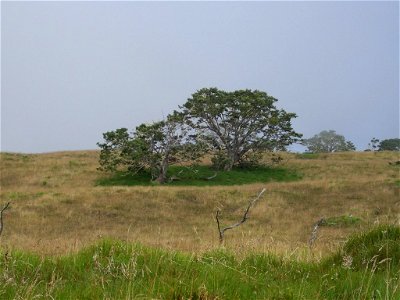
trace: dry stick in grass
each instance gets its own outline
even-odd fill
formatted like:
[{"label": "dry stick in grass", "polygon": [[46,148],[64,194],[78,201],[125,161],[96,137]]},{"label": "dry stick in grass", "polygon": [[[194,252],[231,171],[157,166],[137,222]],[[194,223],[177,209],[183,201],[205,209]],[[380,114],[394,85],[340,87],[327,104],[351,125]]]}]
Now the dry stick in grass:
[{"label": "dry stick in grass", "polygon": [[215,174],[211,176],[202,178],[205,180],[211,180],[215,178],[216,178],[217,174],[217,172],[215,172]]},{"label": "dry stick in grass", "polygon": [[9,207],[10,203],[9,201],[1,210],[0,213],[0,236],[3,230],[3,214],[4,210],[5,210]]},{"label": "dry stick in grass", "polygon": [[321,219],[317,221],[314,225],[309,241],[309,248],[311,249],[315,242],[317,238],[319,228],[324,222],[325,224],[325,220],[326,219],[322,218]]},{"label": "dry stick in grass", "polygon": [[243,217],[241,221],[235,224],[226,227],[221,229],[219,219],[220,210],[217,210],[216,214],[216,218],[219,234],[220,243],[222,243],[224,238],[224,234],[226,230],[232,229],[244,223],[248,218],[248,214],[250,209],[255,203],[262,195],[266,190],[267,189],[263,188],[256,198],[250,201],[248,206],[244,213]]}]

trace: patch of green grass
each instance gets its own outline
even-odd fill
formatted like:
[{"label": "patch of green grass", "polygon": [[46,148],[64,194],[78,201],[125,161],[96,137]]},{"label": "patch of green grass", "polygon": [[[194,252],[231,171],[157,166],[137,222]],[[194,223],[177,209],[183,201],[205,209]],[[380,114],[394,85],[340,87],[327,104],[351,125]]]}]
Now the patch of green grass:
[{"label": "patch of green grass", "polygon": [[[394,300],[400,298],[399,273],[397,252],[388,252],[386,264],[392,266],[383,272],[376,272],[350,266],[344,266],[341,261],[336,261],[336,256],[320,263],[307,263],[270,254],[249,253],[247,257],[239,258],[234,254],[223,249],[214,250],[201,255],[156,249],[116,241],[104,240],[96,245],[83,250],[76,254],[60,257],[40,257],[32,254],[16,251],[10,253],[0,250],[0,298],[5,299],[27,299],[40,298],[63,299],[242,299],[385,299]],[[399,227],[381,227],[365,234],[351,238],[345,246],[357,252],[353,253],[355,260],[360,250],[351,244],[361,242],[365,245],[372,245],[368,242],[371,238],[374,245],[400,239]]]},{"label": "patch of green grass", "polygon": [[360,223],[361,221],[361,219],[357,217],[350,215],[341,215],[343,216],[338,216],[326,218],[325,220],[326,221],[322,223],[321,226],[338,227],[346,227],[355,225]]},{"label": "patch of green grass", "polygon": [[371,268],[375,270],[384,270],[390,267],[400,270],[400,226],[385,226],[387,225],[377,227],[369,231],[354,235],[348,240],[340,251],[330,259],[327,260],[330,262],[335,262],[339,265],[343,261],[345,257],[350,257],[352,261],[351,267],[360,270]]},{"label": "patch of green grass", "polygon": [[[168,182],[164,185],[177,186],[208,186],[231,185],[241,185],[259,182],[280,181],[292,181],[301,179],[301,175],[294,171],[281,168],[260,167],[248,169],[240,168],[235,168],[230,171],[215,171],[208,166],[197,166],[194,168],[190,168],[179,166],[171,166],[168,173],[168,177],[177,176],[179,180]],[[107,178],[104,178],[97,180],[96,185],[107,186],[114,186],[157,185],[157,183],[152,182],[150,173],[146,172],[142,172],[137,174],[129,174],[121,172],[117,172],[117,173]],[[207,178],[216,175],[214,178],[208,180]]]}]

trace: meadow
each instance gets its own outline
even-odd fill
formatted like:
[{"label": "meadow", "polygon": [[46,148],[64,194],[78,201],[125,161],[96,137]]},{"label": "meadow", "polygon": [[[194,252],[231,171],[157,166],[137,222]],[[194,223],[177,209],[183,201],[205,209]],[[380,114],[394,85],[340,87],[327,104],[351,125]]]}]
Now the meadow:
[{"label": "meadow", "polygon": [[[399,159],[398,154],[390,152],[339,153],[311,155],[304,154],[282,153],[283,161],[278,167],[267,168],[252,179],[244,173],[237,174],[244,179],[225,185],[204,182],[200,185],[175,183],[164,186],[151,184],[139,185],[131,184],[127,178],[120,180],[114,176],[97,171],[99,154],[96,150],[40,154],[1,153],[1,204],[11,201],[10,208],[4,212],[4,229],[0,239],[2,277],[0,283],[5,298],[118,299],[124,298],[161,299],[372,299],[400,299],[400,278],[398,260],[400,213],[400,189],[399,166],[388,164]],[[239,227],[226,232],[223,246],[219,241],[215,217],[216,210],[221,209],[221,223],[225,226],[239,221],[247,205],[265,187],[266,191],[249,213],[249,219]],[[369,231],[371,235],[365,239],[374,248],[357,263],[358,252],[350,255],[343,250],[352,240]],[[317,238],[312,248],[307,246],[314,223],[321,218],[328,220],[319,229]],[[391,232],[390,238],[375,238],[381,232]],[[387,255],[383,258],[377,255],[385,251]]]}]

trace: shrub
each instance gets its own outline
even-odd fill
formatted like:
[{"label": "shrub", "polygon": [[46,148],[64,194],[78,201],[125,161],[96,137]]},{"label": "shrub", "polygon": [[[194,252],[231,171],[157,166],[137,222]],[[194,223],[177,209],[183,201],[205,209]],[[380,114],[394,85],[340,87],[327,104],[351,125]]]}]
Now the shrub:
[{"label": "shrub", "polygon": [[358,270],[366,269],[377,270],[384,270],[388,267],[393,268],[398,268],[400,265],[400,226],[386,225],[377,227],[368,232],[358,234],[351,237],[345,244],[342,250],[332,257],[333,262],[337,264],[343,264],[349,257],[351,260],[351,268]]}]

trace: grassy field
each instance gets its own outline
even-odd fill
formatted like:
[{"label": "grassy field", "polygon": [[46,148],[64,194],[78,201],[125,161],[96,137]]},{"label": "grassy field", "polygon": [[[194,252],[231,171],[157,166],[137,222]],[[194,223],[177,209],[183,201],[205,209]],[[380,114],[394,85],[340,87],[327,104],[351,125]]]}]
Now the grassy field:
[{"label": "grassy field", "polygon": [[16,251],[1,253],[0,266],[2,273],[0,280],[0,298],[5,299],[191,299],[383,299],[397,300],[400,296],[400,228],[392,226],[380,226],[367,233],[352,237],[344,246],[342,250],[319,262],[303,262],[269,254],[249,253],[244,257],[238,258],[234,253],[221,249],[199,254],[188,254],[134,245],[123,242],[105,240],[76,254],[59,257],[43,257]]},{"label": "grassy field", "polygon": [[399,189],[399,167],[387,164],[398,159],[398,154],[389,152],[375,153],[344,153],[313,155],[285,154],[284,163],[278,167],[301,174],[302,179],[288,182],[272,181],[235,186],[99,186],[97,182],[109,176],[96,170],[98,163],[98,152],[94,151],[68,152],[32,155],[1,153],[1,203],[11,202],[11,208],[4,213],[5,228],[0,240],[3,247],[23,249],[43,254],[65,254],[91,244],[104,237],[116,238],[131,242],[139,242],[145,245],[192,252],[206,251],[219,246],[217,229],[214,217],[216,209],[221,209],[223,226],[239,220],[249,200],[265,187],[267,191],[252,210],[248,222],[242,226],[227,232],[225,246],[237,252],[246,252],[250,250],[263,251],[267,250],[280,253],[304,252],[314,223],[321,217],[332,218],[352,215],[361,220],[349,226],[326,226],[322,228],[314,251],[319,257],[336,250],[349,234],[368,228],[374,224],[385,223],[398,224],[400,216]]},{"label": "grassy field", "polygon": [[[327,265],[326,261],[332,260],[351,234],[366,231],[379,224],[400,225],[400,188],[399,167],[388,163],[399,160],[398,154],[389,152],[341,153],[313,155],[283,153],[284,161],[279,167],[282,176],[276,177],[277,169],[265,170],[253,181],[243,172],[239,184],[190,186],[175,183],[169,186],[135,185],[112,181],[116,178],[97,171],[98,151],[80,151],[30,155],[1,153],[1,203],[11,202],[11,208],[4,212],[4,231],[0,238],[4,270],[14,270],[6,296],[13,298],[32,298],[40,292],[45,299],[48,292],[52,297],[77,299],[73,287],[68,288],[69,279],[79,283],[83,276],[89,276],[93,282],[92,289],[78,298],[95,299],[99,294],[114,298],[125,298],[142,294],[143,298],[188,299],[231,299],[235,298],[308,299],[366,299],[374,293],[382,293],[375,299],[398,299],[394,286],[399,286],[399,275],[392,271],[379,273],[373,278],[363,269],[350,271],[341,267],[341,263]],[[124,294],[117,293],[126,280],[123,274],[119,277],[112,273],[100,272],[120,256],[105,255],[98,269],[93,268],[93,256],[106,246],[111,249],[122,249],[120,268],[129,268],[130,261],[127,257],[140,257],[151,262],[150,266],[139,268],[144,275],[138,286],[125,286]],[[223,226],[239,221],[248,203],[263,187],[267,190],[250,212],[250,218],[241,226],[226,232],[222,251],[214,218],[217,208],[222,211],[221,219]],[[312,251],[307,245],[314,223],[323,217],[328,221],[320,229]],[[23,268],[17,264],[24,264],[27,272],[32,269],[41,274],[37,282],[29,282],[34,276],[19,274]],[[260,288],[269,268],[272,279],[268,289]],[[267,270],[251,264],[252,254],[268,266]],[[230,287],[237,286],[239,281],[249,282],[238,295]],[[28,282],[25,290],[14,290],[11,283]],[[210,268],[214,271],[212,282],[201,282]],[[51,284],[59,280],[66,289],[50,288]],[[170,267],[162,267],[164,277],[158,278],[159,267],[165,263]],[[205,259],[215,254],[222,264]],[[179,279],[187,276],[193,280],[179,285]],[[66,264],[73,274],[66,276],[62,270]],[[328,285],[330,277],[334,277],[332,290]],[[81,269],[90,270],[87,275],[78,273]],[[378,292],[373,292],[373,285],[379,285]],[[116,242],[104,242],[109,238]],[[352,283],[358,288],[354,287],[345,286]],[[384,284],[389,280],[391,285]]]}]

